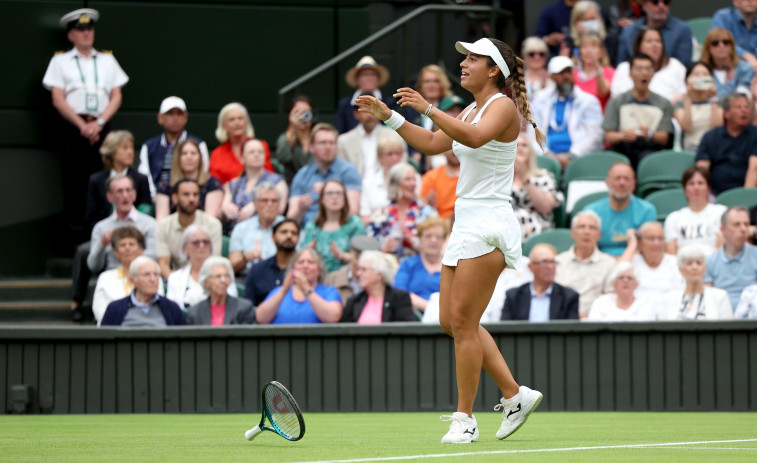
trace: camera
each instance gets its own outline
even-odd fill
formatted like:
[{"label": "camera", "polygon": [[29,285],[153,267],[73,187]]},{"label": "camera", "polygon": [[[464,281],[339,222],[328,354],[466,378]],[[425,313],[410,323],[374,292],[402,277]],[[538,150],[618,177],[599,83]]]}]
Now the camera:
[{"label": "camera", "polygon": [[304,110],[300,115],[300,122],[304,123],[311,122],[313,119],[313,115],[312,111],[308,110]]},{"label": "camera", "polygon": [[692,77],[692,85],[695,90],[706,90],[710,89],[713,85],[713,78],[705,76],[703,77]]}]

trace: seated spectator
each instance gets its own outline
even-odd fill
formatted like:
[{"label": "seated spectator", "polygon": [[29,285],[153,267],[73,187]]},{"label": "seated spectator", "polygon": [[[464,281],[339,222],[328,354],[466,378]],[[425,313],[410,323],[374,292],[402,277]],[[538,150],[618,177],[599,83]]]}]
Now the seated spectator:
[{"label": "seated spectator", "polygon": [[134,147],[133,136],[130,132],[123,130],[116,130],[108,133],[100,148],[104,169],[91,175],[89,179],[87,194],[86,214],[85,218],[91,232],[95,224],[111,215],[114,208],[107,198],[107,190],[105,186],[107,178],[127,175],[131,178],[136,190],[136,198],[134,204],[138,207],[152,204],[148,179],[133,168],[134,154]]},{"label": "seated spectator", "polygon": [[518,137],[516,157],[514,165],[514,176],[511,195],[513,210],[521,225],[522,240],[539,233],[554,228],[553,210],[563,202],[565,196],[557,188],[556,182],[553,174],[545,169],[539,168],[534,150],[526,135],[522,134]]},{"label": "seated spectator", "polygon": [[617,20],[619,27],[624,28],[628,27],[636,21],[643,18],[645,14],[642,8],[643,0],[618,0],[617,5]]},{"label": "seated spectator", "polygon": [[[467,106],[467,104],[463,98],[457,95],[453,94],[451,96],[443,98],[439,104],[439,110],[455,118],[459,116]],[[443,165],[447,162],[446,156],[435,155],[431,156],[425,156],[426,158],[426,163],[419,165],[424,174]],[[439,130],[435,124],[431,131]]]},{"label": "seated spectator", "polygon": [[198,209],[200,193],[199,185],[195,180],[187,179],[181,179],[174,187],[173,199],[177,206],[177,211],[158,222],[157,229],[156,249],[162,277],[167,280],[172,270],[183,267],[187,261],[181,252],[184,230],[191,225],[196,224],[205,227],[211,238],[213,255],[220,255],[222,243],[221,238],[221,224],[219,220]]},{"label": "seated spectator", "polygon": [[733,318],[733,311],[727,292],[721,289],[704,285],[706,253],[701,246],[695,244],[682,248],[678,253],[677,258],[679,269],[685,280],[685,288],[672,289],[659,298],[658,313],[658,319],[663,320],[727,320]]},{"label": "seated spectator", "polygon": [[593,302],[602,294],[610,291],[611,287],[607,278],[617,262],[614,257],[599,250],[598,245],[601,234],[602,222],[600,218],[593,210],[583,210],[574,215],[571,221],[571,235],[575,244],[567,251],[561,253],[556,256],[557,266],[555,277],[555,282],[573,289],[579,293],[579,317],[583,319],[587,316]]},{"label": "seated spectator", "polygon": [[[650,91],[649,83],[654,71],[652,59],[645,55],[636,55],[631,63],[630,75],[634,83],[633,89],[613,97],[606,108],[605,117],[602,127],[605,131],[605,142],[612,150],[622,153],[629,158],[634,169],[645,155],[668,147],[672,140],[673,127],[672,122],[672,107],[665,97]],[[614,83],[618,77],[616,72]]]},{"label": "seated spectator", "polygon": [[273,226],[273,239],[276,249],[276,254],[253,265],[248,272],[245,283],[245,297],[253,302],[256,307],[262,302],[274,288],[281,285],[284,280],[285,270],[290,263],[295,252],[300,233],[299,223],[291,219],[284,219]]},{"label": "seated spectator", "polygon": [[757,247],[747,243],[749,232],[749,218],[747,210],[742,206],[732,206],[724,213],[721,220],[721,229],[724,239],[724,245],[715,253],[710,255],[707,259],[705,282],[728,292],[730,301],[732,307],[737,307],[742,292],[744,288],[757,282]]},{"label": "seated spectator", "polygon": [[202,164],[207,172],[209,164],[209,155],[206,143],[198,137],[189,133],[185,129],[188,119],[188,112],[184,100],[176,96],[170,96],[162,100],[157,117],[158,123],[162,126],[164,131],[162,134],[148,140],[142,145],[140,152],[139,172],[148,177],[151,196],[155,196],[157,192],[157,185],[162,184],[171,185],[170,176],[173,163],[173,154],[177,144],[187,139],[193,139],[199,147],[202,157]]},{"label": "seated spectator", "polygon": [[359,112],[357,106],[353,105],[354,115],[359,124],[352,129],[339,135],[337,141],[337,155],[339,159],[346,161],[354,166],[363,180],[369,177],[377,168],[377,148],[378,142],[381,138],[394,135],[394,131],[387,127],[371,114],[366,112]]},{"label": "seated spectator", "polygon": [[377,158],[378,164],[373,172],[363,179],[362,184],[362,191],[360,197],[360,216],[366,224],[374,212],[388,205],[389,201],[387,194],[387,179],[389,171],[396,164],[407,161],[407,144],[396,134],[392,133],[379,139],[377,146]]},{"label": "seated spectator", "polygon": [[656,310],[650,301],[636,297],[634,292],[638,284],[632,264],[628,262],[621,262],[613,269],[608,278],[615,292],[599,296],[593,303],[586,321],[606,322],[629,321],[656,321]]},{"label": "seated spectator", "polygon": [[314,250],[310,248],[303,248],[295,253],[286,276],[281,286],[274,289],[258,307],[256,314],[258,323],[265,324],[298,324],[321,323],[336,323],[342,318],[343,306],[338,292],[335,288],[321,284],[322,278],[325,274],[325,264],[321,256]]},{"label": "seated spectator", "polygon": [[358,125],[358,121],[354,118],[353,103],[361,94],[371,94],[376,98],[381,100],[391,108],[396,104],[390,94],[384,98],[379,88],[383,86],[388,82],[390,74],[387,68],[378,64],[371,56],[364,56],[357,62],[356,66],[347,71],[345,75],[345,80],[348,85],[356,90],[352,95],[342,98],[338,102],[334,125],[338,133],[344,133],[352,129]]},{"label": "seated spectator", "polygon": [[[538,17],[535,35],[542,38],[545,43],[545,52],[549,51],[554,57],[563,51],[568,52],[566,41],[570,27],[570,21],[571,11],[577,0],[556,0],[543,8]],[[550,47],[548,51],[546,45]],[[524,52],[521,56],[525,56]]]},{"label": "seated spectator", "polygon": [[417,225],[428,217],[436,215],[435,211],[430,206],[422,206],[418,203],[417,178],[417,171],[410,165],[406,163],[399,163],[391,168],[388,176],[387,195],[389,199],[389,205],[374,213],[367,227],[368,235],[378,237],[382,242],[382,251],[400,256],[415,255],[419,241],[416,230]]},{"label": "seated spectator", "polygon": [[310,145],[311,130],[315,122],[315,117],[311,99],[304,95],[297,95],[293,100],[288,113],[288,125],[284,133],[279,136],[276,143],[276,150],[273,156],[283,169],[283,175],[287,185],[291,184],[293,177],[299,169],[311,162]]},{"label": "seated spectator", "polygon": [[456,187],[460,172],[460,161],[451,149],[442,154],[447,159],[444,164],[425,173],[422,178],[421,197],[429,206],[435,208],[439,216],[446,219],[453,215],[455,202],[457,198],[456,191]]},{"label": "seated spectator", "polygon": [[[213,245],[209,231],[204,226],[194,224],[187,227],[184,231],[181,244],[181,257],[187,261],[186,265],[170,274],[167,280],[167,290],[166,297],[176,303],[183,309],[187,308],[205,299],[206,295],[201,280],[201,270],[205,261],[213,255]],[[238,295],[236,285],[228,285],[229,295],[234,297]]]},{"label": "seated spectator", "polygon": [[[233,270],[229,261],[223,257],[208,257],[202,265],[199,275],[199,282],[208,297],[193,305],[187,310],[186,319],[188,325],[202,325],[219,326],[241,324],[255,324],[255,314],[253,305],[249,300],[236,297],[236,288]],[[230,290],[233,286],[235,295],[232,296]]]},{"label": "seated spectator", "polygon": [[594,202],[586,206],[583,210],[590,210],[596,213],[601,219],[601,237],[599,241],[599,250],[615,256],[621,256],[626,249],[629,229],[633,232],[644,223],[656,220],[656,209],[654,205],[633,195],[636,185],[636,178],[633,170],[629,165],[622,162],[618,162],[611,166],[605,179],[608,189],[608,197]]},{"label": "seated spectator", "polygon": [[255,206],[254,215],[237,224],[232,231],[229,244],[229,259],[236,273],[246,273],[253,264],[261,260],[271,258],[276,252],[276,247],[272,239],[273,226],[283,220],[284,216],[278,214],[280,209],[279,205],[282,201],[281,193],[275,185],[264,181],[256,187],[252,194],[253,198],[251,204]]},{"label": "seated spectator", "polygon": [[711,28],[723,28],[729,30],[735,39],[736,49],[737,56],[746,61],[757,71],[757,28],[754,27],[757,10],[757,4],[751,1],[735,0],[732,7],[727,7],[717,10],[712,18]]},{"label": "seated spectator", "polygon": [[678,269],[678,264],[675,256],[665,252],[665,238],[662,226],[656,221],[650,221],[641,225],[636,233],[629,233],[628,247],[621,260],[626,260],[630,258],[638,284],[636,295],[643,298],[657,299],[666,291],[682,289],[686,283]]},{"label": "seated spectator", "polygon": [[[443,99],[452,96],[451,84],[444,70],[439,66],[435,64],[431,64],[423,67],[419,72],[415,87],[419,94],[430,104],[443,111],[440,106]],[[434,122],[428,117],[419,113],[407,105],[404,109],[404,115],[407,120],[428,130],[432,130],[434,126]],[[410,146],[410,156],[420,167],[420,172],[425,172],[430,164],[428,160],[428,156],[419,152]]]},{"label": "seated spectator", "polygon": [[[98,277],[93,297],[92,310],[96,321],[99,325],[110,302],[126,297],[132,292],[133,286],[129,279],[129,268],[132,261],[143,254],[145,247],[145,239],[141,232],[135,227],[131,225],[127,225],[114,230],[111,239],[114,255],[120,262],[120,265],[116,268],[104,271]],[[165,291],[161,282],[158,294],[164,295]]]},{"label": "seated spectator", "polygon": [[413,312],[410,296],[407,292],[392,287],[394,276],[394,267],[391,260],[393,258],[379,251],[365,251],[360,255],[356,275],[362,290],[349,299],[345,305],[341,320],[341,322],[345,322],[372,325],[390,322],[414,321],[418,320]]},{"label": "seated spectator", "polygon": [[554,88],[540,92],[532,101],[532,113],[535,121],[541,127],[547,127],[545,154],[559,161],[564,169],[573,157],[577,157],[603,148],[602,112],[599,100],[575,87],[572,74],[573,63],[568,57],[558,56],[551,59],[548,67],[550,78],[555,84]]},{"label": "seated spectator", "polygon": [[595,33],[587,33],[579,37],[576,44],[578,50],[577,65],[573,70],[573,79],[577,87],[585,92],[595,96],[599,100],[603,113],[610,98],[610,91],[615,72],[614,68],[610,64],[602,39]]},{"label": "seated spectator", "polygon": [[238,178],[230,181],[224,187],[223,204],[222,208],[223,216],[227,223],[230,223],[232,228],[238,223],[246,220],[254,215],[257,207],[253,199],[255,189],[264,183],[272,184],[278,192],[278,214],[284,214],[288,195],[288,186],[282,176],[276,173],[265,171],[264,166],[265,160],[263,146],[259,140],[251,139],[244,143],[242,150],[242,161],[244,165],[244,173]]},{"label": "seated spectator", "polygon": [[542,91],[554,87],[554,83],[549,77],[547,70],[547,62],[549,54],[546,43],[541,39],[537,37],[528,37],[523,41],[522,48],[522,55],[525,65],[524,72],[528,98],[531,102]]},{"label": "seated spectator", "polygon": [[682,183],[688,206],[669,214],[664,223],[666,243],[666,252],[674,255],[684,247],[695,244],[702,246],[707,256],[715,252],[722,246],[723,238],[720,229],[722,215],[726,211],[727,207],[723,205],[710,203],[711,179],[708,171],[699,166],[691,166],[684,171],[682,178]]},{"label": "seated spectator", "polygon": [[601,8],[597,2],[589,0],[581,0],[576,2],[571,11],[569,34],[565,41],[566,46],[561,49],[561,55],[578,58],[582,55],[579,50],[579,43],[582,37],[590,35],[596,36],[599,40],[599,44],[605,51],[605,56],[610,49],[612,56],[608,57],[607,65],[615,61],[618,44],[618,34],[613,27],[609,31],[606,27]]},{"label": "seated spectator", "polygon": [[357,215],[350,215],[346,189],[340,180],[327,180],[324,185],[319,198],[319,212],[315,219],[308,221],[304,228],[304,236],[301,243],[301,247],[309,246],[317,251],[324,258],[327,272],[332,272],[343,266],[349,259],[349,244],[352,237],[365,234],[365,227]]},{"label": "seated spectator", "polygon": [[749,63],[738,56],[736,49],[733,36],[726,28],[713,28],[706,37],[701,56],[701,60],[713,69],[715,77],[714,81],[717,91],[717,96],[721,98],[735,92],[749,94],[752,80],[755,75],[755,71]]},{"label": "seated spectator", "polygon": [[318,214],[318,200],[322,187],[327,180],[336,179],[341,181],[347,189],[348,201],[351,215],[359,212],[362,179],[356,169],[348,162],[337,158],[337,133],[334,127],[326,123],[318,123],[313,129],[311,135],[311,152],[313,156],[313,161],[298,171],[292,182],[287,217],[294,219],[301,223],[306,223]]},{"label": "seated spectator", "polygon": [[361,290],[357,276],[357,271],[359,258],[362,252],[367,251],[377,251],[381,248],[378,239],[362,235],[356,235],[350,241],[350,249],[347,264],[334,271],[327,274],[324,280],[324,285],[335,287],[340,293],[341,300],[346,301]]},{"label": "seated spectator", "polygon": [[[641,27],[634,42],[634,56],[645,55],[652,59],[653,73],[648,83],[650,91],[671,101],[675,101],[686,92],[685,80],[686,68],[684,64],[675,58],[667,56],[660,30]],[[621,62],[617,67],[611,86],[611,96],[615,97],[634,89],[634,79],[630,72],[631,61]]]},{"label": "seated spectator", "polygon": [[712,192],[716,195],[731,188],[742,187],[757,187],[757,155],[753,149],[757,144],[757,128],[751,124],[751,110],[748,97],[743,94],[735,93],[728,96],[721,101],[723,111],[724,125],[710,130],[702,138],[696,154],[696,165],[708,170],[712,178]]},{"label": "seated spectator", "polygon": [[554,282],[557,263],[556,259],[557,251],[552,245],[544,244],[537,244],[532,249],[529,256],[530,261],[528,267],[534,275],[532,283],[527,283],[519,287],[508,290],[501,316],[501,320],[527,320],[533,322],[542,322],[559,319],[579,319],[579,294],[572,289]]},{"label": "seated spectator", "polygon": [[100,326],[149,327],[161,327],[186,324],[184,314],[177,304],[158,294],[161,281],[160,268],[156,262],[146,256],[139,256],[133,260],[129,268],[130,281],[134,288],[129,296],[112,302],[108,305]]},{"label": "seated spectator", "polygon": [[423,312],[428,304],[429,297],[440,289],[440,281],[443,255],[446,241],[450,233],[448,224],[445,219],[436,217],[425,220],[418,225],[418,254],[408,258],[402,261],[395,277],[394,287],[409,292],[415,310]]},{"label": "seated spectator", "polygon": [[685,65],[691,62],[693,45],[691,29],[685,22],[678,18],[670,15],[670,9],[669,5],[674,0],[642,0],[642,8],[645,14],[640,19],[623,29],[619,40],[617,62],[630,61],[634,54],[633,49],[634,39],[642,27],[652,28],[660,30],[665,49],[670,50],[671,56]]},{"label": "seated spectator", "polygon": [[196,181],[200,187],[199,208],[212,217],[219,218],[221,214],[221,207],[224,196],[224,190],[219,180],[209,175],[206,168],[203,164],[199,145],[191,138],[178,143],[173,156],[171,171],[168,183],[159,182],[158,191],[155,197],[155,212],[156,220],[161,220],[171,214],[176,212],[176,202],[173,196],[173,189],[177,182],[183,179],[191,179]]},{"label": "seated spectator", "polygon": [[741,295],[737,308],[735,309],[734,318],[739,319],[757,319],[757,284],[745,287]]},{"label": "seated spectator", "polygon": [[[221,145],[215,148],[211,153],[209,169],[211,176],[217,178],[223,185],[242,174],[244,170],[242,162],[242,147],[246,141],[255,137],[253,126],[246,108],[240,103],[233,102],[224,106],[219,113],[215,135]],[[270,159],[270,150],[266,141],[260,139],[265,151],[265,169],[270,172],[274,172]]]},{"label": "seated spectator", "polygon": [[712,67],[698,60],[687,67],[686,82],[687,94],[673,105],[673,115],[681,127],[683,140],[682,145],[685,150],[695,153],[704,134],[711,129],[723,125],[723,112],[718,103]]}]

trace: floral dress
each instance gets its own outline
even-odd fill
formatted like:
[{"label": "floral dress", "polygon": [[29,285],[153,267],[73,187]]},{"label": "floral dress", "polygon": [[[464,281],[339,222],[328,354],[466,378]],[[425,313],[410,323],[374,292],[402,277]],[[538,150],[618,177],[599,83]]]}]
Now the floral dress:
[{"label": "floral dress", "polygon": [[[522,239],[524,240],[531,236],[550,229],[554,228],[554,222],[553,213],[543,214],[539,213],[533,206],[532,201],[524,187],[516,188],[514,185],[511,196],[511,203],[514,210],[515,214],[521,225]],[[557,189],[554,175],[550,172],[542,170],[535,176],[529,178],[529,182],[535,185],[538,189],[555,197],[555,208],[559,206],[564,200],[564,194]]]},{"label": "floral dress", "polygon": [[[380,238],[383,243],[388,237],[401,238],[402,234],[398,208],[396,202],[392,201],[389,205],[375,212],[371,215],[367,230],[368,235]],[[429,206],[421,206],[414,200],[407,209],[404,225],[406,229],[410,231],[417,237],[417,226],[427,218],[437,216],[437,212]],[[415,254],[415,243],[412,243],[403,238],[395,253],[399,256],[407,256]]]}]

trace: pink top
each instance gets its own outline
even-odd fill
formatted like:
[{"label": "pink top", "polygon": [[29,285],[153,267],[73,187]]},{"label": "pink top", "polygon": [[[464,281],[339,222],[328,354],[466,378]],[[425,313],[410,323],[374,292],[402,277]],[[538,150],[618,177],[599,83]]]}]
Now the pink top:
[{"label": "pink top", "polygon": [[[597,97],[600,101],[603,113],[604,113],[606,105],[610,98],[610,92],[604,97],[598,97],[596,76],[587,79],[581,76],[581,72],[575,68],[573,70],[573,74],[575,85],[582,90]],[[615,69],[611,67],[603,67],[602,74],[610,85],[615,73]]]},{"label": "pink top", "polygon": [[225,317],[225,305],[215,305],[211,304],[211,326],[223,326]]},{"label": "pink top", "polygon": [[378,298],[368,297],[367,301],[357,322],[359,324],[381,324],[382,318],[382,310],[384,299],[382,298]]}]

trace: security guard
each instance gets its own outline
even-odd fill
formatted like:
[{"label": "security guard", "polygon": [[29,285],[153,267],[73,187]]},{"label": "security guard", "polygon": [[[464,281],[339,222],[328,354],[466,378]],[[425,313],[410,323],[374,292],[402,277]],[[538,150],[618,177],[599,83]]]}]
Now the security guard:
[{"label": "security guard", "polygon": [[90,232],[84,224],[84,213],[89,175],[103,168],[99,151],[100,145],[108,130],[107,122],[113,117],[121,105],[122,99],[121,87],[128,82],[128,77],[110,52],[95,50],[93,46],[94,38],[94,26],[99,18],[99,12],[88,7],[69,12],[61,18],[60,24],[68,29],[68,38],[74,46],[70,51],[56,53],[50,62],[42,83],[52,94],[52,104],[65,121],[60,144],[63,155],[62,161],[64,180],[64,211],[71,228],[73,240],[78,243],[87,240]]}]

